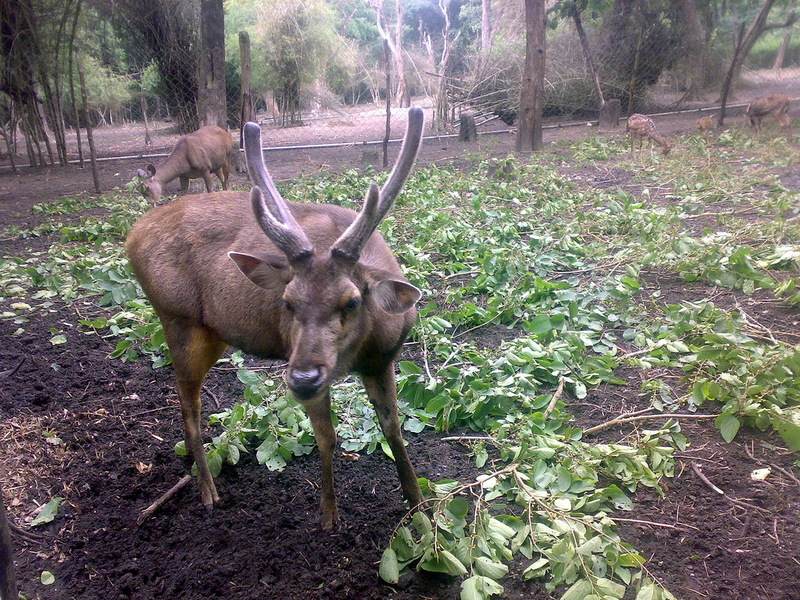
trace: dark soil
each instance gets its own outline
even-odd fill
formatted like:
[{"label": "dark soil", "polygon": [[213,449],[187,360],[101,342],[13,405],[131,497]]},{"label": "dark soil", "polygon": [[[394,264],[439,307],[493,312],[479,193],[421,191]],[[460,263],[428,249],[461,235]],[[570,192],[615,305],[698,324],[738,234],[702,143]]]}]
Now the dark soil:
[{"label": "dark soil", "polygon": [[[80,302],[40,311],[22,326],[0,319],[0,370],[13,370],[0,378],[0,455],[3,494],[11,519],[25,531],[36,506],[57,495],[65,498],[56,521],[33,530],[42,537],[14,533],[20,589],[30,599],[79,600],[235,598],[239,600],[313,598],[360,599],[456,599],[461,589],[456,579],[414,573],[403,577],[399,586],[388,586],[378,578],[377,564],[395,525],[405,512],[393,463],[381,453],[337,462],[337,492],[343,525],[331,533],[319,530],[317,454],[292,461],[282,473],[269,472],[247,455],[236,468],[226,468],[217,480],[222,503],[210,516],[202,507],[195,487],[189,486],[142,526],[135,525],[138,512],[179,481],[190,465],[172,452],[183,433],[170,368],[154,370],[144,361],[129,364],[107,358],[113,342],[69,328],[84,307]],[[679,458],[675,477],[665,483],[664,497],[644,489],[635,494],[633,512],[621,515],[620,534],[649,560],[649,567],[679,599],[796,600],[800,597],[800,489],[794,455],[781,449],[780,439],[743,431],[732,444],[724,444],[710,419],[688,419],[680,424],[691,445]],[[30,205],[91,189],[89,172],[70,167],[0,173],[0,230],[12,224],[31,224],[41,220],[28,212]],[[765,297],[736,295],[653,273],[647,284],[661,290],[664,303],[711,297],[725,307],[741,306],[764,325],[784,334],[784,341],[797,344],[800,315]],[[418,475],[432,479],[475,477],[476,471],[465,447],[431,432],[405,435]],[[601,386],[584,403],[571,405],[579,425],[595,424],[650,404],[650,392],[643,391],[640,371],[621,372],[628,386]],[[267,157],[279,180],[331,164],[358,166],[363,153],[356,149],[336,149],[310,163],[287,151]],[[232,370],[214,368],[205,386],[225,406],[241,398],[241,386]],[[464,148],[448,140],[428,143],[421,161],[470,160]],[[108,188],[127,182],[136,165],[128,161],[101,163],[101,181]],[[506,582],[506,598],[548,599],[542,584],[517,580]],[[1,240],[4,256],[46,249],[49,239]],[[503,155],[514,144],[508,135],[484,143],[484,150]],[[773,474],[764,481],[750,478],[751,471],[772,465]],[[54,346],[49,341],[55,331],[67,331],[68,343]],[[56,583],[46,587],[38,580],[42,571],[52,571]],[[615,187],[630,179],[630,173],[617,172],[618,182],[595,182]],[[609,441],[626,433],[620,428],[598,434]],[[727,496],[721,496],[699,477],[698,470]],[[796,182],[796,174],[787,168],[784,182]],[[691,121],[672,130],[692,130]]]}]

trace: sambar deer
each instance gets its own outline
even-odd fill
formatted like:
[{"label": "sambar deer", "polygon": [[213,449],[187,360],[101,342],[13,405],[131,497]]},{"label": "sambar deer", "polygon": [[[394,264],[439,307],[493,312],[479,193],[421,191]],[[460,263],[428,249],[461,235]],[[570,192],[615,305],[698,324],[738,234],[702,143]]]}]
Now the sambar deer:
[{"label": "sambar deer", "polygon": [[376,229],[393,204],[411,170],[422,140],[423,110],[412,107],[399,157],[384,187],[370,185],[360,214],[343,207],[286,202],[281,196],[263,162],[260,127],[250,122],[245,127],[245,152],[254,186],[251,192],[221,192],[186,197],[147,212],[132,229],[125,244],[132,267],[162,323],[172,356],[188,448],[198,466],[198,482],[203,504],[210,509],[219,498],[205,458],[201,435],[201,385],[206,374],[230,344],[259,357],[288,360],[285,380],[291,393],[305,408],[311,420],[322,463],[321,505],[322,527],[329,530],[338,520],[332,464],[337,435],[331,421],[330,384],[350,372],[359,373],[393,454],[402,490],[413,510],[424,500],[403,440],[398,418],[394,361],[415,321],[420,291],[404,279],[399,264]]},{"label": "sambar deer", "polygon": [[775,117],[781,127],[786,127],[791,123],[791,119],[788,115],[790,101],[790,97],[785,94],[769,94],[757,98],[750,102],[746,110],[746,114],[752,127],[754,128],[756,133],[760,133],[762,126],[762,119],[767,116],[771,115]]},{"label": "sambar deer", "polygon": [[180,178],[181,195],[188,193],[190,179],[203,178],[208,193],[213,191],[212,173],[218,177],[224,190],[228,190],[228,182],[231,166],[231,155],[233,151],[233,140],[229,132],[215,125],[210,125],[183,136],[178,140],[168,158],[157,167],[149,163],[144,170],[140,169],[136,173],[140,180],[140,191],[154,206],[158,203],[164,186],[177,178]]}]

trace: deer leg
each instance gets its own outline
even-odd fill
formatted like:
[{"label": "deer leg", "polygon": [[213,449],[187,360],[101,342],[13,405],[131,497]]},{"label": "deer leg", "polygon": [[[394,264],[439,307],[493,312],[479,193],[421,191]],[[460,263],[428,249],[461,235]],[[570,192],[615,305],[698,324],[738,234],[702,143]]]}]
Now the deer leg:
[{"label": "deer leg", "polygon": [[214,190],[213,182],[211,178],[211,173],[206,171],[202,175],[206,188],[207,193],[212,193]]},{"label": "deer leg", "polygon": [[321,495],[321,523],[323,529],[329,530],[339,523],[339,518],[334,486],[333,457],[337,441],[337,435],[332,423],[330,396],[327,390],[323,394],[309,402],[303,404],[312,424],[317,445],[320,453],[322,472]]},{"label": "deer leg", "polygon": [[370,376],[362,375],[362,380],[368,396],[376,411],[380,424],[394,457],[403,493],[412,510],[417,510],[424,501],[417,477],[407,452],[402,435],[398,415],[395,375],[391,364],[383,373],[376,376]]},{"label": "deer leg", "polygon": [[189,177],[184,176],[180,176],[180,181],[181,195],[186,195],[189,189],[190,181]]},{"label": "deer leg", "polygon": [[173,357],[173,363],[184,426],[184,437],[186,445],[197,465],[198,473],[198,484],[203,504],[209,511],[219,499],[214,482],[206,461],[201,432],[201,403],[200,394],[203,380],[208,371],[215,363],[228,346],[205,329],[188,325],[181,321],[164,319],[164,326],[167,342]]}]

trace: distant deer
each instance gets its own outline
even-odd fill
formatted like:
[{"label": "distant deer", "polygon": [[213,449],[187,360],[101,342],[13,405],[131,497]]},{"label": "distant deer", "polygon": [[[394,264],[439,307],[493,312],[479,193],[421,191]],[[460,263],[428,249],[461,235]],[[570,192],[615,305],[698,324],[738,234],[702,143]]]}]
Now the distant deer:
[{"label": "distant deer", "polygon": [[221,192],[186,197],[148,212],[131,230],[126,245],[131,265],[162,323],[172,356],[185,430],[185,442],[198,466],[198,483],[203,503],[209,510],[219,498],[205,458],[201,435],[201,385],[206,374],[230,344],[259,357],[289,360],[285,378],[289,391],[305,408],[311,420],[322,463],[321,505],[322,527],[328,529],[339,521],[332,464],[337,435],[332,424],[329,386],[351,371],[359,374],[393,454],[402,490],[413,510],[424,500],[401,434],[397,406],[394,361],[415,321],[420,291],[404,279],[399,264],[376,229],[393,204],[411,170],[422,139],[423,110],[412,107],[399,157],[383,189],[373,183],[369,188],[360,214],[338,206],[286,202],[278,191],[263,162],[260,127],[252,122],[245,125],[244,136],[249,172],[255,184],[251,192]]},{"label": "distant deer", "polygon": [[717,125],[717,116],[712,114],[697,119],[695,126],[697,131],[703,134],[706,145],[708,145],[709,141],[710,132],[716,129]]},{"label": "distant deer", "polygon": [[139,169],[136,174],[141,179],[140,192],[155,206],[161,197],[163,186],[180,177],[181,194],[187,194],[190,179],[203,178],[208,193],[213,191],[212,173],[218,177],[224,190],[228,190],[228,181],[231,165],[231,155],[233,151],[233,141],[229,132],[217,126],[210,125],[202,128],[179,139],[168,158],[157,168],[152,164],[148,164],[145,170]]},{"label": "distant deer", "polygon": [[751,125],[757,133],[761,133],[761,123],[763,118],[769,115],[773,115],[781,127],[786,127],[791,123],[791,119],[788,115],[790,101],[790,97],[785,94],[769,94],[755,99],[747,106],[746,113]]},{"label": "distant deer", "polygon": [[631,154],[634,154],[634,145],[635,141],[639,141],[639,153],[641,159],[643,147],[643,143],[646,138],[649,141],[651,152],[653,141],[660,146],[664,155],[667,155],[671,149],[671,145],[667,138],[659,133],[651,119],[641,114],[635,113],[630,116],[627,121],[626,131],[629,133],[631,142]]}]

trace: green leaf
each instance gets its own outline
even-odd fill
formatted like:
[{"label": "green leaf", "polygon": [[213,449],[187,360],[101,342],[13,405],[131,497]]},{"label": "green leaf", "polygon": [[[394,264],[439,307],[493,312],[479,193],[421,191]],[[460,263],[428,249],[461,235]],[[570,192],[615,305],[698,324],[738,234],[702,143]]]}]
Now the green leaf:
[{"label": "green leaf", "polygon": [[501,585],[489,578],[479,575],[473,575],[461,583],[461,587],[460,600],[482,600],[502,594],[504,589]]},{"label": "green leaf", "polygon": [[584,579],[580,579],[567,590],[561,598],[561,600],[586,600],[584,599],[592,593],[592,587],[590,581]]},{"label": "green leaf", "polygon": [[54,497],[44,506],[36,517],[31,521],[30,526],[32,527],[48,523],[53,521],[57,515],[59,506],[63,499],[60,497]]},{"label": "green leaf", "polygon": [[52,585],[55,581],[55,576],[49,571],[42,571],[40,576],[40,580],[43,585]]},{"label": "green leaf", "polygon": [[398,559],[395,551],[390,548],[386,548],[383,553],[382,556],[379,569],[379,574],[382,579],[388,583],[395,584],[399,581],[399,568]]},{"label": "green leaf", "polygon": [[437,552],[431,549],[424,554],[418,568],[427,571],[444,573],[455,576],[463,575],[467,573],[466,567],[459,561],[457,557],[447,550],[441,549]]},{"label": "green leaf", "polygon": [[474,560],[474,565],[476,572],[493,580],[498,580],[505,576],[509,569],[507,565],[497,562],[495,562],[485,557],[479,557]]},{"label": "green leaf", "polygon": [[58,334],[54,336],[49,340],[52,345],[58,345],[63,344],[67,342],[67,338],[66,335],[62,334]]},{"label": "green leaf", "polygon": [[731,442],[736,436],[741,425],[740,419],[729,413],[721,413],[715,420],[715,424],[720,430],[721,435],[726,442]]}]

